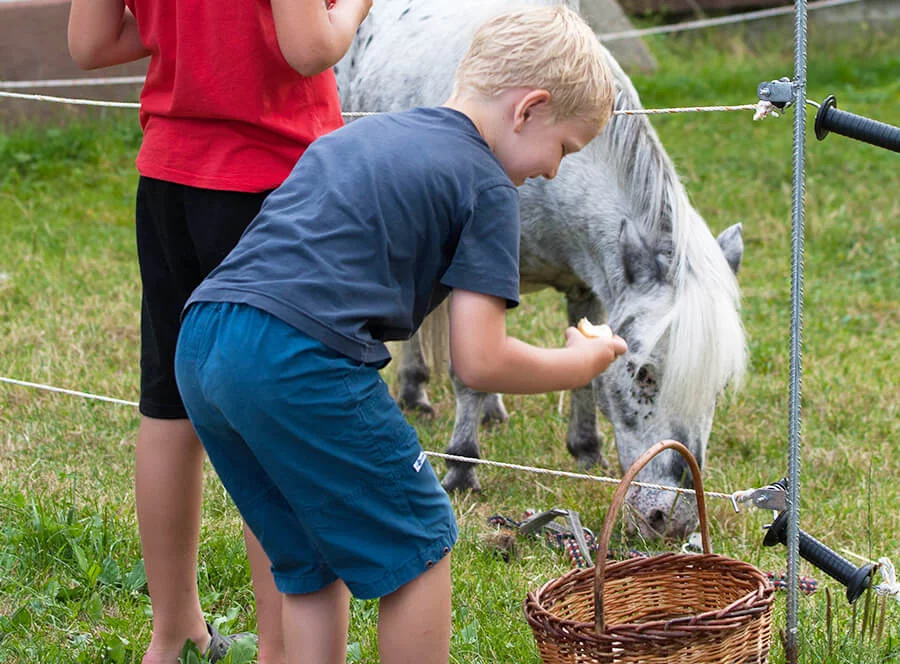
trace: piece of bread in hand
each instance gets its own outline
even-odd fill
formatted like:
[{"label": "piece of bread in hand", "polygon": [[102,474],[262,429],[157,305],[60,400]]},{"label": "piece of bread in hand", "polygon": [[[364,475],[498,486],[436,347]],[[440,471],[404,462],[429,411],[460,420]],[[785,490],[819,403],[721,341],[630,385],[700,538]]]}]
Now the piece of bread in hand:
[{"label": "piece of bread in hand", "polygon": [[577,328],[585,337],[606,338],[611,338],[613,335],[611,328],[607,324],[595,325],[590,322],[587,318],[582,318],[578,321]]}]

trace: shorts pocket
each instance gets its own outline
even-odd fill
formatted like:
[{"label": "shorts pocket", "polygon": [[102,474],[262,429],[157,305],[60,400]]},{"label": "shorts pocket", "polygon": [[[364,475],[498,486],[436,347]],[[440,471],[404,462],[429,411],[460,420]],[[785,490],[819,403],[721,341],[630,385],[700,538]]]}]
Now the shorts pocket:
[{"label": "shorts pocket", "polygon": [[348,369],[343,380],[348,397],[353,404],[354,417],[358,434],[374,456],[372,460],[375,465],[382,466],[399,461],[405,454],[410,441],[419,444],[415,430],[406,420],[398,405],[390,394],[388,386],[376,369],[370,365],[360,364]]}]

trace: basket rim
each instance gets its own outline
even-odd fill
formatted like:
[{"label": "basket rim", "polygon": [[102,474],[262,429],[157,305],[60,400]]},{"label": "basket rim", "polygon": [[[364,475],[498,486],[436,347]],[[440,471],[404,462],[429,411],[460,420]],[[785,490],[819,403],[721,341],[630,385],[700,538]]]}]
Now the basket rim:
[{"label": "basket rim", "polygon": [[[664,620],[660,619],[637,623],[604,624],[602,631],[597,629],[595,620],[588,622],[560,617],[544,606],[543,599],[550,586],[556,586],[578,576],[593,577],[594,568],[575,569],[545,583],[538,589],[527,593],[524,609],[529,622],[542,618],[551,620],[580,633],[620,637],[631,635],[643,637],[654,636],[664,636],[668,637],[689,636],[695,629],[712,630],[732,629],[764,612],[771,610],[774,600],[775,588],[766,575],[750,563],[718,554],[709,553],[699,554],[666,553],[637,560],[651,563],[660,558],[697,561],[702,559],[708,562],[727,562],[730,568],[746,571],[751,579],[756,581],[755,588],[725,606],[695,614]],[[636,568],[634,559],[610,562],[606,567],[607,572],[617,572],[621,567]],[[722,570],[726,575],[729,570]]]}]

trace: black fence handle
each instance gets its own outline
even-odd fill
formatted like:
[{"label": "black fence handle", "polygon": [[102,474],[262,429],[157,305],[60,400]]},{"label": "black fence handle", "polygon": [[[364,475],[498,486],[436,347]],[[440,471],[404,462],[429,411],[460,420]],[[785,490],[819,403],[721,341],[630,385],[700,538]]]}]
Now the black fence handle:
[{"label": "black fence handle", "polygon": [[[814,537],[801,530],[799,530],[799,555],[845,586],[847,600],[851,605],[868,588],[876,568],[875,564],[867,564],[857,567]],[[787,527],[788,511],[784,509],[768,528],[763,542],[765,546],[773,546],[778,543],[787,544]]]},{"label": "black fence handle", "polygon": [[900,127],[891,125],[837,109],[835,95],[830,95],[821,104],[815,118],[815,134],[818,140],[822,140],[831,132],[900,153]]}]

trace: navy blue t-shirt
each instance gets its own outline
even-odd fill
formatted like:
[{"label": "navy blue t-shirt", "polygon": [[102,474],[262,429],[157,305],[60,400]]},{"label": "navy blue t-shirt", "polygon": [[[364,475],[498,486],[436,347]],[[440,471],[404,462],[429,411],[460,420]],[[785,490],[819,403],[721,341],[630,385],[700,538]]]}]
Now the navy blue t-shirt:
[{"label": "navy blue t-shirt", "polygon": [[391,358],[384,341],[409,339],[424,319],[455,287],[503,298],[510,308],[519,304],[519,222],[518,191],[468,116],[442,106],[365,117],[318,139],[308,148],[284,183],[271,193],[233,251],[192,294],[185,307],[197,301],[245,303],[268,312],[341,353],[364,363],[381,363]]}]

